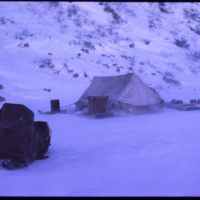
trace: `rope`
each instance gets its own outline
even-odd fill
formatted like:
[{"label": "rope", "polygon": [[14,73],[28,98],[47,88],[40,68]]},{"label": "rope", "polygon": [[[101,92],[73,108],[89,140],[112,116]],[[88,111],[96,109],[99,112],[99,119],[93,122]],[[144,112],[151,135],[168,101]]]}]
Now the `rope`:
[{"label": "rope", "polygon": [[72,113],[77,111],[77,107],[76,104],[69,104],[71,105],[64,106],[62,107],[61,112],[66,113]]}]

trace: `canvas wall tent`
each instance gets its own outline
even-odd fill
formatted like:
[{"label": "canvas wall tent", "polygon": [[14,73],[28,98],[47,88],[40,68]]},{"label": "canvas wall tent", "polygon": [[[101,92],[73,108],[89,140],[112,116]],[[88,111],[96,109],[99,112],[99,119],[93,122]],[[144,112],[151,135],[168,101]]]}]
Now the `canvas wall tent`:
[{"label": "canvas wall tent", "polygon": [[164,101],[155,90],[149,87],[135,74],[131,73],[132,74],[128,74],[116,76],[94,77],[93,80],[89,86],[79,99],[75,104],[78,109],[82,109],[88,106],[88,96],[109,96],[109,104],[110,108],[115,108],[124,109],[130,111],[158,111],[164,107]]}]

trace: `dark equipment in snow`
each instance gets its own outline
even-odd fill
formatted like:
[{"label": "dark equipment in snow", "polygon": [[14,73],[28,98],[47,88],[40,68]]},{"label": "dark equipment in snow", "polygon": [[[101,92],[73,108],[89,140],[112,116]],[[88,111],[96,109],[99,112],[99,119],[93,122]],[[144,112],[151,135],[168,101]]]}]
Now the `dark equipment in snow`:
[{"label": "dark equipment in snow", "polygon": [[38,142],[37,146],[40,148],[38,148],[37,157],[39,159],[43,158],[43,157],[46,153],[48,150],[49,145],[50,147],[51,132],[50,128],[47,122],[43,121],[38,121],[34,122],[34,129],[36,134],[37,140],[37,144]]},{"label": "dark equipment in snow", "polygon": [[88,104],[89,114],[99,114],[106,113],[108,109],[108,96],[89,96],[88,99],[89,103]]},{"label": "dark equipment in snow", "polygon": [[167,102],[165,103],[165,107],[178,110],[183,111],[193,111],[200,110],[200,106],[198,105],[193,104],[189,103],[190,104],[184,103],[177,103],[179,104],[175,103]]},{"label": "dark equipment in snow", "polygon": [[183,101],[181,100],[172,99],[170,102],[170,103],[175,104],[183,104]]},{"label": "dark equipment in snow", "polygon": [[190,102],[192,104],[200,104],[200,99],[191,99]]},{"label": "dark equipment in snow", "polygon": [[59,99],[55,99],[50,101],[51,110],[49,111],[43,111],[39,110],[37,111],[41,114],[49,114],[47,115],[51,114],[66,113],[66,111],[60,108],[60,103]]},{"label": "dark equipment in snow", "polygon": [[60,103],[58,99],[54,99],[56,100],[51,100],[51,112],[56,113],[56,112],[60,112]]},{"label": "dark equipment in snow", "polygon": [[34,160],[43,158],[48,149],[50,142],[50,130],[46,122],[34,122],[34,113],[30,109],[23,105],[17,104],[6,103],[1,107],[0,126],[0,159],[10,159],[10,161],[5,161],[1,164],[4,168],[11,169],[25,167]]}]

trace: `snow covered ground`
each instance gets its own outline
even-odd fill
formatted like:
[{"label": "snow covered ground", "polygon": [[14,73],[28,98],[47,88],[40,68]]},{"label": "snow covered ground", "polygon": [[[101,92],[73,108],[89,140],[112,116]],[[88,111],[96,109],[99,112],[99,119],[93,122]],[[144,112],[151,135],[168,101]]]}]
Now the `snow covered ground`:
[{"label": "snow covered ground", "polygon": [[0,170],[1,179],[0,184],[0,196],[89,196],[200,196],[199,187],[200,182],[199,173],[199,164],[200,160],[198,152],[200,151],[199,141],[200,137],[199,130],[199,112],[185,112],[166,109],[159,113],[133,116],[128,116],[100,119],[94,119],[82,117],[74,115],[58,114],[50,116],[43,116],[36,114],[35,118],[48,121],[52,129],[52,144],[49,151],[49,159],[35,162],[24,169],[13,171]]},{"label": "snow covered ground", "polygon": [[[123,115],[101,119],[95,119],[75,114],[39,115],[38,110],[50,110],[49,99],[60,99],[61,107],[74,103],[88,86],[95,75],[118,75],[133,72],[137,74],[150,86],[155,88],[166,101],[176,98],[187,102],[193,98],[200,98],[199,43],[199,30],[198,21],[200,17],[200,3],[167,3],[163,6],[158,3],[115,3],[107,4],[80,2],[52,4],[48,2],[0,2],[0,84],[4,86],[0,91],[0,95],[6,98],[6,102],[21,103],[26,105],[34,111],[36,120],[45,120],[50,124],[52,131],[52,144],[48,152],[49,159],[34,162],[25,169],[10,171],[0,168],[0,196],[165,196],[199,196],[200,177],[199,179],[200,148],[199,144],[200,134],[199,111],[184,112],[165,108],[159,113],[138,115]],[[50,93],[43,89],[51,89]],[[5,102],[0,102],[1,107]]]}]

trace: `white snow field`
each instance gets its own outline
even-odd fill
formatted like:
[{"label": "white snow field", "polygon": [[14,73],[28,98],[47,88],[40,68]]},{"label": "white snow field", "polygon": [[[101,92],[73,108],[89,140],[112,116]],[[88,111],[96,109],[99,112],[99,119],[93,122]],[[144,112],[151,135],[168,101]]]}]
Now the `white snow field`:
[{"label": "white snow field", "polygon": [[200,151],[199,142],[199,112],[185,112],[170,110],[164,110],[162,113],[134,116],[130,116],[102,119],[89,119],[77,116],[60,114],[42,117],[36,114],[36,119],[40,119],[48,121],[52,129],[52,144],[48,152],[49,157],[47,160],[35,161],[26,168],[13,171],[0,170],[1,179],[0,184],[1,190],[0,192],[1,196],[86,196],[199,196],[199,186],[200,182],[199,173],[199,164],[200,160],[198,152]]},{"label": "white snow field", "polygon": [[[35,112],[35,120],[43,120],[48,122],[52,130],[52,136],[51,145],[48,152],[49,159],[35,161],[26,168],[9,171],[0,167],[0,196],[200,196],[200,178],[199,174],[200,164],[200,111],[181,111],[165,108],[159,112],[150,114],[123,114],[111,117],[98,119],[77,114],[66,114],[40,115],[37,110],[50,111],[50,99],[60,99],[61,108],[76,102],[88,86],[94,76],[118,75],[134,72],[151,87],[157,90],[164,100],[168,101],[174,98],[187,102],[191,99],[200,98],[200,70],[199,63],[200,57],[199,42],[200,3],[119,3],[75,2],[0,2],[0,83],[3,87],[0,91],[0,95],[7,100],[0,102],[0,107],[6,102],[24,104]],[[43,89],[51,89],[50,93]]]}]

